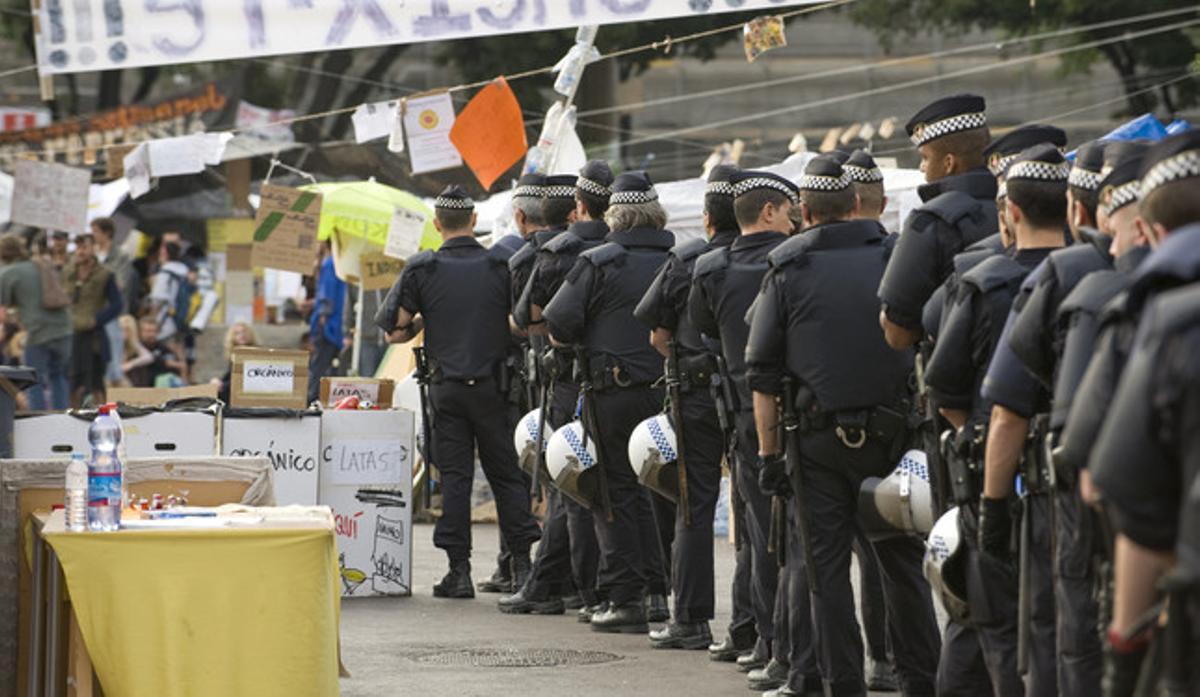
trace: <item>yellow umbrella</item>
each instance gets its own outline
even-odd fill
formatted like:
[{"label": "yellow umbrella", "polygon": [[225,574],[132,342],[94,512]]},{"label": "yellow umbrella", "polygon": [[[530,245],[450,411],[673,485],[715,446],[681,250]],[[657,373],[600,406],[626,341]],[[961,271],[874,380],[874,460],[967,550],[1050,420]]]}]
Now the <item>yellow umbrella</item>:
[{"label": "yellow umbrella", "polygon": [[367,181],[349,182],[331,182],[308,185],[299,188],[322,193],[323,199],[319,229],[319,239],[323,240],[331,238],[335,229],[343,234],[361,238],[375,245],[384,246],[394,211],[398,208],[406,209],[423,215],[427,220],[419,245],[421,249],[438,249],[442,241],[433,224],[433,211],[417,197],[407,192],[381,184],[371,179]]}]

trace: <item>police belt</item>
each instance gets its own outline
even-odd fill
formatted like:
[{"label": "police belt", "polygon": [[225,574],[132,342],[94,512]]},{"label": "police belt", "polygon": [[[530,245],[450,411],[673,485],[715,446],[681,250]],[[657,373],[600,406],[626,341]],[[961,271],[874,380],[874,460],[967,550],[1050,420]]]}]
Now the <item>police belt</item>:
[{"label": "police belt", "polygon": [[881,441],[888,445],[890,450],[903,441],[908,428],[907,406],[893,408],[882,406],[860,409],[832,411],[824,411],[814,404],[799,413],[799,433],[812,433],[832,429],[844,446],[853,449],[861,448],[869,441]]},{"label": "police belt", "polygon": [[591,358],[589,376],[592,388],[595,392],[603,392],[618,389],[626,389],[650,387],[653,381],[635,380],[625,367],[608,356],[601,356]]},{"label": "police belt", "polygon": [[718,364],[715,356],[708,353],[700,353],[680,356],[678,361],[680,386],[684,392],[695,390],[707,390],[713,385],[713,377],[718,374]]},{"label": "police belt", "polygon": [[939,444],[950,480],[950,492],[956,504],[965,505],[976,503],[982,491],[983,463],[987,437],[987,424],[967,424],[960,433],[950,428],[943,432]]},{"label": "police belt", "polygon": [[1026,490],[1032,494],[1043,494],[1051,491],[1053,482],[1050,471],[1051,464],[1048,460],[1045,448],[1045,439],[1049,431],[1050,414],[1044,413],[1036,416],[1030,420],[1029,433],[1025,445],[1020,469]]},{"label": "police belt", "polygon": [[[439,363],[430,358],[429,364],[430,373],[429,383],[435,385],[445,383],[454,383],[471,386],[486,384],[498,379],[498,376],[491,374],[479,376],[447,376]],[[499,371],[503,373],[508,369],[505,361],[501,361],[494,367],[493,372]],[[500,382],[504,384],[505,380],[500,376]]]},{"label": "police belt", "polygon": [[546,379],[557,382],[568,381],[573,381],[574,375],[574,359],[573,352],[569,349],[553,347],[546,350],[540,358],[543,375]]}]

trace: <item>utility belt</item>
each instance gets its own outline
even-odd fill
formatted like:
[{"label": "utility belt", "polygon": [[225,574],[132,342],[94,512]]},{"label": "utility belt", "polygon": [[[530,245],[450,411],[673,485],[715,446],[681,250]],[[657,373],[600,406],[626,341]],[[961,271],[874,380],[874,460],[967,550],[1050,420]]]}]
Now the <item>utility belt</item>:
[{"label": "utility belt", "polygon": [[806,407],[802,399],[798,397],[798,429],[801,434],[832,430],[844,446],[851,449],[860,449],[868,443],[879,443],[887,449],[889,462],[897,461],[903,453],[908,432],[908,421],[907,404],[895,407],[877,406],[871,408],[831,411],[821,410],[814,400]]},{"label": "utility belt", "polygon": [[626,367],[609,355],[594,355],[589,358],[587,368],[587,374],[583,374],[583,366],[576,362],[574,371],[576,382],[581,384],[586,381],[590,381],[592,389],[596,393],[622,389],[649,387],[653,381],[637,380],[631,375]]},{"label": "utility belt", "polygon": [[1030,420],[1029,432],[1025,445],[1020,469],[1025,488],[1031,494],[1044,494],[1052,491],[1055,484],[1054,474],[1046,446],[1046,438],[1049,433],[1050,414],[1042,413]]},{"label": "utility belt", "polygon": [[525,357],[523,348],[514,347],[508,351],[497,369],[497,380],[499,388],[508,403],[525,407],[527,399],[526,388],[527,378]]},{"label": "utility belt", "polygon": [[679,356],[678,362],[680,387],[682,391],[687,392],[693,390],[706,390],[713,386],[713,377],[719,374],[719,367],[716,357],[707,353]]},{"label": "utility belt", "polygon": [[542,378],[548,382],[569,381],[574,379],[575,367],[573,352],[569,349],[557,348],[549,348],[540,356],[540,362]]},{"label": "utility belt", "polygon": [[446,376],[440,365],[430,360],[430,374],[428,378],[429,385],[437,385],[451,383],[472,386],[497,383],[502,389],[506,382],[506,362],[497,362],[492,375],[470,376]]},{"label": "utility belt", "polygon": [[982,491],[984,457],[987,437],[987,424],[967,424],[960,433],[952,429],[948,429],[941,434],[939,448],[946,465],[950,480],[950,492],[955,503],[959,505],[970,505],[977,502]]}]

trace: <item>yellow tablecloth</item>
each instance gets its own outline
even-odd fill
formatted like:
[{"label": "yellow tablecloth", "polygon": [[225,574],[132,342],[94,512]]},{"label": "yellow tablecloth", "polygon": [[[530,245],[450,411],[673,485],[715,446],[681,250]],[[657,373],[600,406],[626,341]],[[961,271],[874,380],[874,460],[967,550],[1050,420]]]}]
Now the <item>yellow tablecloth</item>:
[{"label": "yellow tablecloth", "polygon": [[55,514],[42,532],[60,559],[81,632],[102,687],[109,697],[327,696],[338,695],[338,616],[337,553],[332,524],[266,522],[259,526],[196,530],[124,530],[113,533],[65,533],[61,513]]}]

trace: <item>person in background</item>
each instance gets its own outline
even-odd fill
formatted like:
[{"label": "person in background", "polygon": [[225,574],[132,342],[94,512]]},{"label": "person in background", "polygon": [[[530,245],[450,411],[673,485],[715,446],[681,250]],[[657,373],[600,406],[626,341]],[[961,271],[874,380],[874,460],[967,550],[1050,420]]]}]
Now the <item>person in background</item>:
[{"label": "person in background", "polygon": [[244,347],[250,347],[258,345],[257,338],[252,326],[248,323],[243,321],[238,321],[231,325],[227,331],[224,343],[225,357],[228,364],[222,378],[213,378],[210,383],[218,387],[218,398],[228,404],[230,396],[232,373],[232,352],[235,348]]},{"label": "person in background", "polygon": [[[94,251],[97,261],[112,274],[122,297],[122,312],[128,312],[130,291],[134,282],[130,280],[134,273],[131,259],[120,249],[114,243],[116,228],[111,218],[102,217],[94,220],[89,224],[94,241]],[[104,329],[109,346],[109,360],[106,370],[106,381],[111,384],[119,383],[125,377],[122,370],[124,338],[118,320],[114,319],[105,325]]]},{"label": "person in background", "polygon": [[317,279],[317,291],[310,323],[310,336],[311,350],[309,368],[308,403],[318,400],[321,378],[333,374],[335,360],[342,351],[345,338],[344,326],[346,283],[337,276],[329,243],[323,241],[321,249],[322,258]]},{"label": "person in background", "polygon": [[69,251],[69,233],[65,231],[57,230],[51,232],[48,238],[48,253],[54,264],[55,268],[61,271],[70,262]]},{"label": "person in background", "polygon": [[129,387],[133,386],[131,375],[136,369],[149,365],[153,362],[154,356],[140,341],[137,319],[132,315],[126,314],[118,317],[117,324],[121,332],[122,342],[118,356],[121,375],[119,379],[113,383],[114,386]]},{"label": "person in background", "polygon": [[[36,370],[40,385],[28,391],[30,408],[37,411],[66,409],[68,401],[67,369],[71,348],[71,321],[66,308],[47,310],[43,306],[41,273],[35,263],[31,261],[23,238],[19,234],[9,233],[0,238],[0,305],[16,309],[21,323],[27,333],[25,363]],[[50,402],[46,400],[45,390],[50,390]]]},{"label": "person in background", "polygon": [[157,319],[152,315],[142,317],[138,324],[138,331],[141,343],[152,356],[152,360],[147,364],[135,367],[129,371],[130,382],[136,387],[173,387],[185,384],[182,375],[187,367],[176,342],[158,340],[159,325]]},{"label": "person in background", "polygon": [[117,318],[121,308],[121,297],[115,279],[110,271],[100,264],[94,253],[94,238],[89,232],[77,236],[73,257],[64,271],[63,282],[71,301],[71,317],[74,330],[70,376],[72,391],[71,404],[76,408],[82,406],[88,394],[96,405],[103,402],[106,373],[111,351],[104,326]]}]

